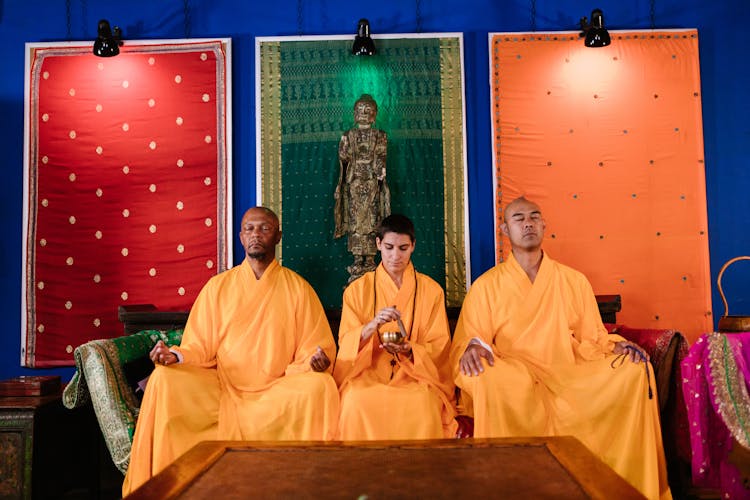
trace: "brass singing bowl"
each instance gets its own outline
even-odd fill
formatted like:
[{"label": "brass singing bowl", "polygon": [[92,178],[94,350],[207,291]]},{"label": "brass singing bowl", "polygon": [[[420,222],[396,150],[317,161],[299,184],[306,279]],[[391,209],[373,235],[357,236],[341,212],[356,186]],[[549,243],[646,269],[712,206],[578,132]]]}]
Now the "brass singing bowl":
[{"label": "brass singing bowl", "polygon": [[382,343],[389,343],[398,344],[403,343],[404,339],[400,332],[396,331],[388,331],[380,333],[380,339]]}]

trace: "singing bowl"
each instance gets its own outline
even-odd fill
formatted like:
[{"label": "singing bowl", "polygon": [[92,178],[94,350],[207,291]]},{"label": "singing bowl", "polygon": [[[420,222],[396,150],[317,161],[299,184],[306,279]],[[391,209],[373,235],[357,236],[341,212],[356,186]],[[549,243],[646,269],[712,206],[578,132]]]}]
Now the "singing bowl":
[{"label": "singing bowl", "polygon": [[399,331],[388,331],[380,333],[380,339],[382,343],[390,343],[399,344],[403,342],[404,338]]}]

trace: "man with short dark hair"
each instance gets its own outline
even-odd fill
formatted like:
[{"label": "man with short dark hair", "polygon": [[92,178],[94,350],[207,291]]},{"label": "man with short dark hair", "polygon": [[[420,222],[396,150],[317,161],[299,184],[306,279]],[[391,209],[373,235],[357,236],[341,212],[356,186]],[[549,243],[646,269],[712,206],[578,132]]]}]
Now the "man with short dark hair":
[{"label": "man with short dark hair", "polygon": [[338,391],[331,375],[326,372],[336,351],[334,340],[321,303],[311,286],[296,273],[281,266],[275,258],[275,249],[281,237],[278,218],[270,209],[254,206],[243,215],[239,236],[247,256],[242,264],[211,278],[201,291],[192,307],[180,347],[169,348],[162,342],[157,343],[150,355],[156,367],[147,384],[133,441],[130,463],[123,487],[123,495],[127,495],[194,445],[203,440],[321,440],[334,438],[339,409]]},{"label": "man with short dark hair", "polygon": [[341,393],[341,413],[339,421],[339,439],[348,440],[421,439],[454,437],[456,429],[454,402],[454,387],[448,362],[450,335],[442,288],[434,280],[416,271],[411,261],[416,242],[413,223],[404,215],[394,214],[383,219],[376,230],[376,244],[381,256],[381,264],[352,283],[345,289],[339,335],[339,354],[333,371]]},{"label": "man with short dark hair", "polygon": [[461,389],[461,411],[474,417],[474,437],[503,437],[573,435],[648,498],[670,498],[661,436],[657,399],[651,398],[653,373],[646,354],[641,348],[617,335],[608,335],[602,323],[593,290],[584,275],[551,259],[542,249],[545,223],[538,205],[522,197],[511,202],[505,209],[502,231],[510,240],[512,251],[506,260],[488,271],[475,281],[465,299],[455,333],[451,356],[456,383]]}]

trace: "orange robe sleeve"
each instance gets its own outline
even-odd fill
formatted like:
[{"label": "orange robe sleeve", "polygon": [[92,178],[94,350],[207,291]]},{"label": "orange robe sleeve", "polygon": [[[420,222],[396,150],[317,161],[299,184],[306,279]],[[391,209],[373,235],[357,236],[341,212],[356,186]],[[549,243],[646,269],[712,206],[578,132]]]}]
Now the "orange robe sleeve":
[{"label": "orange robe sleeve", "polygon": [[577,273],[575,278],[576,284],[576,310],[581,312],[578,321],[572,325],[573,334],[571,342],[577,359],[588,360],[600,359],[612,352],[615,343],[625,339],[619,335],[608,333],[603,325],[593,289],[588,281],[583,275]]},{"label": "orange robe sleeve", "polygon": [[176,346],[171,349],[179,351],[183,358],[183,363],[206,367],[212,367],[216,365],[216,354],[219,343],[219,332],[214,320],[217,316],[216,301],[212,299],[216,293],[215,289],[221,286],[216,278],[212,278],[203,288],[198,295],[191,309],[180,346]]},{"label": "orange robe sleeve", "polygon": [[333,362],[336,358],[336,347],[326,315],[317,295],[310,285],[304,284],[302,296],[303,300],[295,304],[288,304],[290,310],[287,318],[277,318],[281,321],[288,321],[289,317],[294,317],[295,328],[299,336],[294,358],[284,372],[288,375],[307,372],[311,371],[310,360],[319,347],[325,352],[332,364],[327,371],[331,373]]}]

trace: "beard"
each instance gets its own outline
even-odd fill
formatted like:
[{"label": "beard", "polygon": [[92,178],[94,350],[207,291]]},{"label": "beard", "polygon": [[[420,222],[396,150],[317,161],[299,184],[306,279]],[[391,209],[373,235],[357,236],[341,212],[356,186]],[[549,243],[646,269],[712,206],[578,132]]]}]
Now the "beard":
[{"label": "beard", "polygon": [[247,251],[247,256],[252,259],[259,260],[265,260],[267,253],[266,251],[251,251],[253,252]]}]

